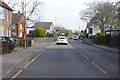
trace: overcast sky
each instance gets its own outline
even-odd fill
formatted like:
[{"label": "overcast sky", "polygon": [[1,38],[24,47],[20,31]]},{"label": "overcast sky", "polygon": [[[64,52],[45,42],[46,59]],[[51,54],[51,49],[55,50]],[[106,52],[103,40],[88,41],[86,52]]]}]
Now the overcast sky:
[{"label": "overcast sky", "polygon": [[[45,5],[43,13],[44,13],[45,22],[46,21],[51,21],[55,23],[57,25],[61,24],[62,25],[67,28],[76,31],[74,30],[79,30],[79,26],[80,28],[80,30],[85,29],[86,25],[86,22],[81,21],[79,17],[79,14],[80,10],[85,8],[86,4],[86,3],[94,1],[97,1],[95,0],[43,0],[45,1]],[[111,0],[98,0],[101,1],[113,1]]]},{"label": "overcast sky", "polygon": [[[39,0],[44,2],[44,7],[43,5],[41,12],[43,12],[39,14],[42,14],[44,17],[45,18],[41,21],[52,22],[57,25],[61,25],[67,28],[68,29],[72,30],[76,31],[74,30],[79,30],[79,26],[81,31],[83,29],[86,27],[86,22],[81,21],[79,17],[79,14],[80,10],[85,8],[86,4],[87,3],[91,2],[96,1],[96,0]],[[101,2],[106,1],[115,1],[113,0],[97,0],[98,1],[103,1]],[[8,0],[3,0],[6,1],[10,1]]]},{"label": "overcast sky", "polygon": [[52,21],[55,23],[53,24],[60,25],[61,25],[71,30],[79,30],[79,25],[80,27],[80,29],[85,29],[81,27],[85,27],[85,24],[80,20],[79,15],[80,10],[85,8],[86,5],[84,4],[89,1],[90,3],[90,0],[45,0],[45,6],[44,15],[45,21]]}]

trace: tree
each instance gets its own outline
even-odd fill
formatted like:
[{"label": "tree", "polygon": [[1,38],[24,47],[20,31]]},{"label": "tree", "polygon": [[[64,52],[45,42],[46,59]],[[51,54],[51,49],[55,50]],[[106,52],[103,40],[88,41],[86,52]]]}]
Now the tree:
[{"label": "tree", "polygon": [[[19,11],[23,12],[21,13],[26,13],[26,16],[29,17],[29,21],[33,23],[37,21],[41,20],[42,16],[40,14],[40,10],[41,12],[40,7],[42,6],[42,2],[38,0],[10,0],[7,2],[8,4],[13,10],[18,12]],[[34,19],[35,17],[35,21]],[[26,2],[25,3],[25,1],[26,1]],[[26,8],[26,9],[25,10],[25,8]],[[39,15],[38,16],[38,14],[39,14]]]},{"label": "tree", "polygon": [[78,35],[79,33],[80,32],[76,31],[75,30],[74,35]]},{"label": "tree", "polygon": [[71,32],[67,29],[63,27],[61,26],[63,25],[55,27],[55,29],[59,31],[57,34],[57,36],[61,36],[62,34],[63,32],[66,37],[67,37],[71,35]]},{"label": "tree", "polygon": [[104,24],[110,24],[111,26],[111,28],[117,28],[118,24],[117,19],[118,19],[116,13],[116,9],[117,11],[116,7],[114,10],[113,7],[114,9],[114,4],[110,2],[99,2],[95,3],[90,3],[88,6],[88,8],[84,10],[84,11],[80,13],[80,18],[85,21],[89,21],[93,24],[99,27],[102,33],[103,31],[104,33]]},{"label": "tree", "polygon": [[46,30],[43,28],[42,28],[39,27],[35,29],[33,33],[36,37],[46,37]]}]

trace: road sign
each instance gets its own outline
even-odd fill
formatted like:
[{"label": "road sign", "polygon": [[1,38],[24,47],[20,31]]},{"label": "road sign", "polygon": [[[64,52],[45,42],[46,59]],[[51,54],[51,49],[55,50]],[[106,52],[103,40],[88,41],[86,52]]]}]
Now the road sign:
[{"label": "road sign", "polygon": [[110,24],[104,24],[105,29],[106,28],[109,28],[110,26]]}]

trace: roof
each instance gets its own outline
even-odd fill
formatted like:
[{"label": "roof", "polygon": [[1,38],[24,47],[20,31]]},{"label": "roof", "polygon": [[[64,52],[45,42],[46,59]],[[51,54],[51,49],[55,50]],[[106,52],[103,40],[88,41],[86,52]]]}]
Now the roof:
[{"label": "roof", "polygon": [[13,11],[12,8],[11,8],[4,2],[0,0],[0,6],[5,8],[11,11]]},{"label": "roof", "polygon": [[50,27],[52,24],[52,22],[37,22],[32,26],[36,28],[39,27],[46,28],[50,28]]},{"label": "roof", "polygon": [[17,14],[19,13],[13,13],[12,16],[12,24],[18,24],[19,20],[20,22],[21,17],[23,14],[24,13]]},{"label": "roof", "polygon": [[86,28],[89,28],[90,26],[90,22],[87,22],[87,24]]}]

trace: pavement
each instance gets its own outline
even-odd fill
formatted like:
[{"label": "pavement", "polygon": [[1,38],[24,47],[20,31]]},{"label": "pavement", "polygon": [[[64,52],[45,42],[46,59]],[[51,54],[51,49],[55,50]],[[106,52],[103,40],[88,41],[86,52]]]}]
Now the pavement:
[{"label": "pavement", "polygon": [[106,46],[99,45],[87,42],[82,42],[84,41],[80,40],[79,41],[90,45],[94,47],[95,47],[106,50],[112,52],[119,53],[120,50],[116,48],[113,48]]},{"label": "pavement", "polygon": [[26,48],[27,49],[21,48],[16,48],[16,50],[10,53],[7,53],[3,55],[0,55],[0,60],[1,58],[0,62],[1,60],[0,64],[2,65],[2,69],[0,66],[0,71],[2,71],[2,77],[5,78],[9,78],[10,74],[14,72],[20,68],[22,66],[28,62],[29,62],[29,60],[33,58],[35,56],[39,54],[41,54],[39,53],[47,47],[45,46],[47,46],[53,41],[49,40],[39,40],[41,41],[36,41],[34,44],[34,46]]}]

